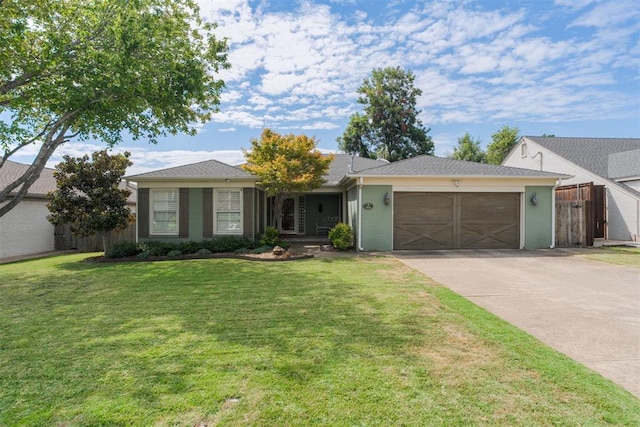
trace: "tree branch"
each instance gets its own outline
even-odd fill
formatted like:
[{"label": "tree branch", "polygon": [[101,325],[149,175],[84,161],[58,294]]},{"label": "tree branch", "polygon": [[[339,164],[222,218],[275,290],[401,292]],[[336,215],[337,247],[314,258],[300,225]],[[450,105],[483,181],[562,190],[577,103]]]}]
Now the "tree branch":
[{"label": "tree branch", "polygon": [[66,134],[78,112],[68,112],[59,119],[52,127],[47,134],[45,141],[41,147],[36,158],[24,174],[15,180],[0,191],[0,204],[8,199],[11,192],[18,187],[21,186],[17,193],[14,194],[11,200],[0,207],[0,218],[12,209],[23,199],[34,182],[38,179],[48,160],[55,151],[66,139]]}]

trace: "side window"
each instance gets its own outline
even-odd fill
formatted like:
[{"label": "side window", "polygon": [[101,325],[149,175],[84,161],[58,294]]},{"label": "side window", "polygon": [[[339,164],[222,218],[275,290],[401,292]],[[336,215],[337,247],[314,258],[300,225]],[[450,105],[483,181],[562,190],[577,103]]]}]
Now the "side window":
[{"label": "side window", "polygon": [[524,142],[521,146],[521,157],[527,157],[527,144],[525,143]]},{"label": "side window", "polygon": [[172,190],[151,190],[150,199],[150,234],[165,235],[171,235],[178,234],[178,189]]},{"label": "side window", "polygon": [[214,222],[214,229],[216,234],[242,234],[242,194],[240,189],[218,189],[215,192],[214,211],[215,209]]}]

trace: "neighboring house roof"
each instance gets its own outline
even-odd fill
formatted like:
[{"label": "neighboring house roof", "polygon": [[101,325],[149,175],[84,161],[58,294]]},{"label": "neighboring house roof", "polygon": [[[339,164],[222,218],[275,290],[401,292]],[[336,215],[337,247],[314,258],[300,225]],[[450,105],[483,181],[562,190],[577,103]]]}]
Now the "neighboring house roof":
[{"label": "neighboring house roof", "polygon": [[[31,185],[27,194],[28,197],[37,197],[42,198],[46,197],[48,193],[56,190],[57,182],[53,174],[55,169],[49,168],[44,168],[41,173],[39,178]],[[19,163],[7,160],[0,170],[0,188],[3,188],[13,182],[24,174],[31,165]],[[119,186],[122,189],[128,188],[132,192],[128,199],[128,203],[135,204],[136,200],[136,186],[127,186],[126,182],[122,181]],[[16,193],[17,191],[11,192]]]},{"label": "neighboring house roof", "polygon": [[361,176],[399,176],[446,177],[468,176],[481,177],[545,177],[566,178],[570,175],[503,166],[485,164],[426,155],[415,157],[391,163],[350,175]]},{"label": "neighboring house roof", "polygon": [[603,177],[609,177],[608,172],[608,159],[610,154],[633,150],[640,149],[640,138],[587,138],[565,137],[539,137],[525,136],[524,138],[528,139],[557,154],[577,165],[587,170]]},{"label": "neighboring house roof", "polygon": [[616,153],[612,153],[608,155],[608,176],[613,179],[624,180],[628,178],[633,178],[640,179],[640,149],[636,149],[634,150],[624,151]]},{"label": "neighboring house roof", "polygon": [[[54,169],[44,168],[41,173],[39,178],[33,183],[28,192],[28,196],[39,196],[43,197],[47,195],[48,192],[56,190],[56,181],[53,175]],[[0,170],[0,188],[4,188],[11,183],[22,176],[26,172],[30,165],[15,162],[7,160]]]},{"label": "neighboring house roof", "polygon": [[255,179],[252,175],[238,167],[229,165],[216,160],[209,160],[191,164],[163,169],[135,175],[127,176],[124,178],[131,181],[146,180],[157,180],[176,179],[180,180],[201,179]]},{"label": "neighboring house roof", "polygon": [[640,138],[589,138],[567,137],[538,137],[526,136],[522,138],[532,141],[586,170],[609,180],[614,184],[639,197],[640,192],[623,183],[615,180],[625,177],[640,176],[640,162],[634,161],[640,159]]}]

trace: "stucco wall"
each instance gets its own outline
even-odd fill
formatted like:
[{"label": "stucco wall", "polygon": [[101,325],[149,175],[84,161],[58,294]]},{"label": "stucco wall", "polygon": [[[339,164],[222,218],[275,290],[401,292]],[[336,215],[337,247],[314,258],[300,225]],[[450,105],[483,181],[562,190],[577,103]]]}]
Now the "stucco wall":
[{"label": "stucco wall", "polygon": [[23,199],[17,206],[0,219],[0,258],[21,255],[32,254],[54,250],[54,226],[48,222],[46,218],[49,212],[46,206],[46,200],[31,200]]},{"label": "stucco wall", "polygon": [[633,239],[638,231],[640,218],[638,212],[638,198],[620,189],[616,186],[611,186],[607,180],[580,168],[533,142],[527,141],[527,155],[522,158],[520,145],[514,149],[504,162],[504,166],[510,166],[561,173],[575,176],[574,178],[563,180],[561,185],[567,185],[592,182],[596,185],[605,185],[607,200],[607,238],[611,239],[628,240]]},{"label": "stucco wall", "polygon": [[[374,185],[376,186],[364,186],[362,193],[362,200],[360,204],[362,211],[362,234],[361,245],[363,250],[368,251],[391,251],[393,248],[393,217],[392,186]],[[390,204],[386,206],[383,202],[383,196],[388,193],[390,200]],[[369,210],[362,208],[365,203],[370,203],[374,206]]]},{"label": "stucco wall", "polygon": [[[553,188],[546,186],[528,186],[525,191],[524,200],[524,225],[525,229],[524,238],[524,249],[534,249],[549,248],[552,244],[553,203]],[[535,207],[531,202],[531,197],[535,191],[538,203]]]}]

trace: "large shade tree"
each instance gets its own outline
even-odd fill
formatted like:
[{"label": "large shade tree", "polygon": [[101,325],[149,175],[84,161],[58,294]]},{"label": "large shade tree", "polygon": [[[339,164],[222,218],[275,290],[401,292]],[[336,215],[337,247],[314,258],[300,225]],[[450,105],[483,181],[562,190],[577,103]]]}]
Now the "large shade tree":
[{"label": "large shade tree", "polygon": [[37,151],[35,158],[24,174],[0,190],[0,217],[13,208],[24,196],[56,149],[73,138],[102,140],[108,147],[119,143],[124,132],[134,139],[146,139],[154,144],[160,136],[182,132],[194,134],[194,123],[207,121],[218,106],[224,82],[214,76],[222,69],[228,67],[226,41],[215,38],[214,25],[202,21],[195,0],[147,0],[125,1],[91,0],[0,0],[0,174],[7,159],[27,149]]},{"label": "large shade tree", "polygon": [[363,107],[363,112],[353,114],[343,135],[338,138],[339,147],[345,152],[359,155],[363,157],[379,158],[395,161],[424,154],[433,154],[434,145],[428,133],[430,129],[425,128],[418,118],[420,111],[416,107],[417,99],[423,92],[414,85],[415,77],[411,71],[395,67],[373,69],[371,76],[365,79],[357,91],[359,95],[358,101]]},{"label": "large shade tree", "polygon": [[259,139],[251,139],[251,150],[243,150],[247,163],[242,166],[248,172],[257,176],[260,184],[268,196],[274,198],[271,214],[271,223],[279,229],[281,220],[280,216],[285,200],[296,193],[307,192],[320,187],[325,181],[324,177],[334,157],[333,155],[324,155],[317,150],[317,138],[304,135],[281,135],[269,129],[264,129]]},{"label": "large shade tree", "polygon": [[72,233],[82,236],[86,236],[98,234],[102,237],[103,247],[106,254],[108,235],[111,231],[125,229],[135,218],[127,204],[127,200],[131,193],[129,189],[120,186],[127,167],[132,165],[129,152],[111,155],[105,150],[92,153],[91,158],[87,155],[77,158],[69,156],[64,156],[64,161],[56,165],[54,173],[56,180],[56,190],[48,194],[49,201],[48,208],[51,213],[47,219],[53,224],[70,224]]}]

